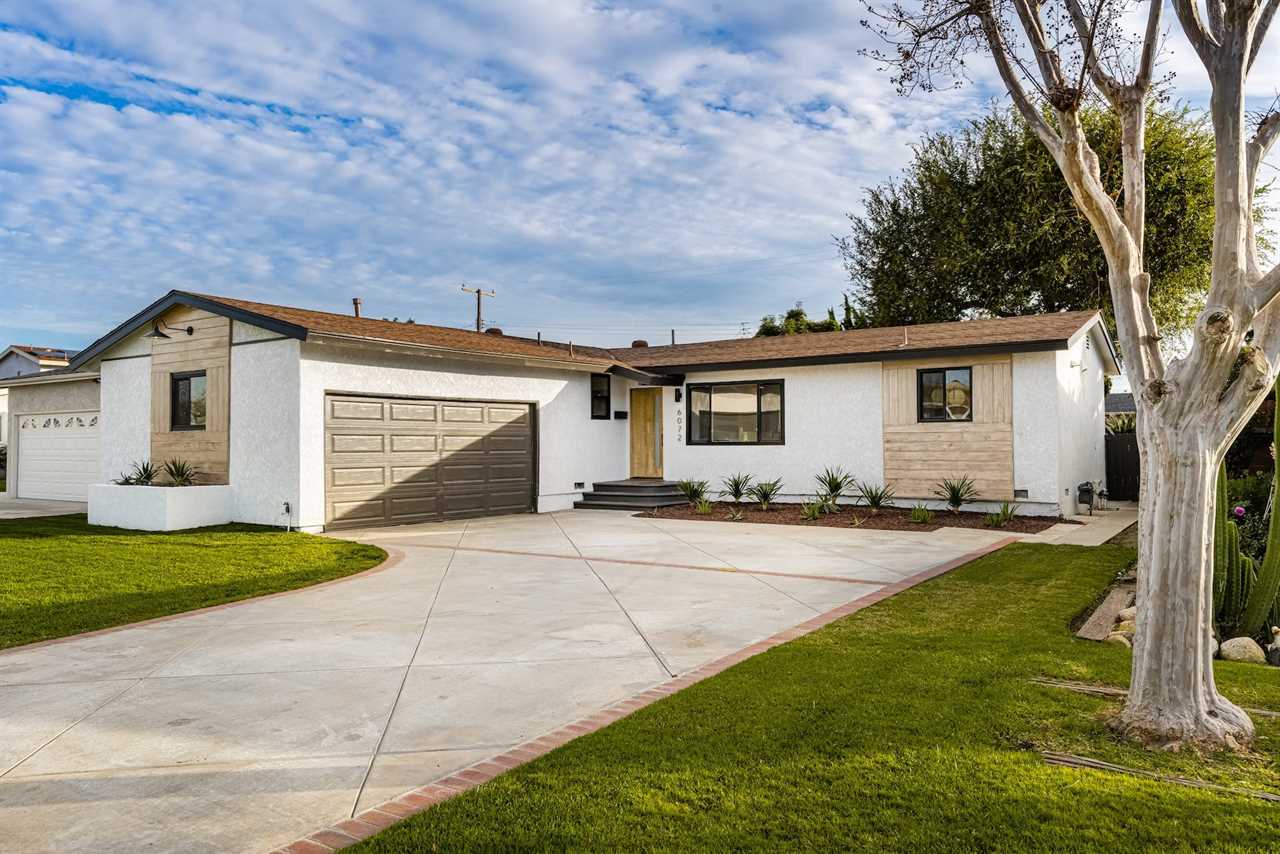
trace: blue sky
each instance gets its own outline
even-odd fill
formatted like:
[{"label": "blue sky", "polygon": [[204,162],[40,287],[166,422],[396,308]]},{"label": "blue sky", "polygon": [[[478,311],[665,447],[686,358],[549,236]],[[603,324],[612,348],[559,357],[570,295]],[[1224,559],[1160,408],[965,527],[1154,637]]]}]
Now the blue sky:
[{"label": "blue sky", "polygon": [[[653,340],[728,337],[799,300],[816,313],[837,301],[846,279],[831,243],[867,187],[897,173],[918,137],[978,113],[993,93],[981,68],[966,89],[904,100],[857,50],[867,43],[859,3],[349,2],[330,0],[185,5],[87,0],[70,4],[23,1],[0,12],[0,341],[75,347],[87,343],[172,287],[344,312],[361,295],[368,314],[460,326],[469,323],[474,304],[457,289],[462,282],[498,290],[485,313],[507,331],[606,344]],[[1203,100],[1203,76],[1175,38],[1165,69],[1177,72],[1180,97]],[[1280,80],[1280,51],[1270,51],[1255,80]]]}]

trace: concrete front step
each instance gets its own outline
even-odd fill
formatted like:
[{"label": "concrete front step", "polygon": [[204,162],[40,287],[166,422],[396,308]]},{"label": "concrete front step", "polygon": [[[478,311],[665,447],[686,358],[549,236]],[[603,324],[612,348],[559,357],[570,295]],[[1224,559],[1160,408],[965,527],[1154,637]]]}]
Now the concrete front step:
[{"label": "concrete front step", "polygon": [[620,509],[641,510],[657,507],[678,505],[685,502],[675,483],[668,481],[632,479],[621,481],[594,482],[592,490],[584,493],[582,500],[575,503],[576,508]]}]

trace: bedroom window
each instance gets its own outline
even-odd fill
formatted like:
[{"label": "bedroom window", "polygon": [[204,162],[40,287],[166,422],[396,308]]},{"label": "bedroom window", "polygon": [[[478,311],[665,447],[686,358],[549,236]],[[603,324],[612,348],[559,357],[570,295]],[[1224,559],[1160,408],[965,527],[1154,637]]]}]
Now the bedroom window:
[{"label": "bedroom window", "polygon": [[611,401],[610,387],[611,383],[610,376],[606,374],[592,374],[591,379],[591,419],[596,420],[606,420],[610,419]]},{"label": "bedroom window", "polygon": [[687,385],[687,399],[688,445],[719,444],[733,445],[752,444],[784,444],[783,381],[694,384]]},{"label": "bedroom window", "polygon": [[973,415],[972,386],[972,369],[968,367],[961,368],[925,369],[918,371],[918,422],[972,421]]},{"label": "bedroom window", "polygon": [[194,430],[204,430],[206,425],[206,414],[207,380],[205,371],[197,371],[171,374],[171,429],[175,431]]}]

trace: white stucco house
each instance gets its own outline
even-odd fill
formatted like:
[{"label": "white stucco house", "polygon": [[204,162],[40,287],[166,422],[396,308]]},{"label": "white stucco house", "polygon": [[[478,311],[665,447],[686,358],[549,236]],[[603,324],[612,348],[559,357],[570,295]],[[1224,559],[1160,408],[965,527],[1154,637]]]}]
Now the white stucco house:
[{"label": "white stucco house", "polygon": [[[57,348],[18,344],[13,344],[0,351],[0,381],[23,376],[28,376],[66,367],[76,352]],[[6,447],[9,441],[8,390],[0,387],[0,447]]]},{"label": "white stucco house", "polygon": [[[607,349],[302,309],[175,291],[146,307],[76,355],[63,371],[5,381],[12,397],[9,495],[49,498],[108,495],[108,483],[139,461],[180,458],[195,464],[205,489],[175,490],[210,511],[176,519],[289,525],[307,530],[570,508],[598,483],[638,478],[718,480],[734,471],[782,480],[787,500],[805,500],[822,468],[839,465],[861,480],[893,485],[900,503],[931,499],[933,485],[943,477],[971,476],[984,502],[1017,501],[1023,514],[1074,514],[1077,483],[1104,484],[1104,377],[1118,372],[1116,355],[1097,311],[677,345]],[[120,488],[98,502],[97,520],[111,522],[110,510],[121,501]],[[65,473],[67,459],[82,461],[73,477]]]}]

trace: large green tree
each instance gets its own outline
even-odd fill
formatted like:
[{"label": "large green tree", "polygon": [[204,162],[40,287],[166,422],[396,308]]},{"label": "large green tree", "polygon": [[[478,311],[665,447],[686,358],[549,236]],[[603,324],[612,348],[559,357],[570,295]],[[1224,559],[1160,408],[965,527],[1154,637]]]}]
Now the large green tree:
[{"label": "large green tree", "polygon": [[[954,132],[929,135],[918,145],[903,178],[869,190],[863,214],[850,214],[851,231],[837,242],[852,283],[850,292],[855,326],[874,326],[957,320],[975,313],[1007,315],[1103,307],[1111,317],[1107,261],[1091,225],[1077,208],[1054,160],[1028,124],[1014,112],[999,110]],[[1191,324],[1208,288],[1214,212],[1214,148],[1212,128],[1197,113],[1178,108],[1150,111],[1147,127],[1147,256],[1152,279],[1151,308],[1162,329],[1179,332]],[[1112,110],[1084,109],[1080,117],[1090,144],[1099,156],[1103,183],[1114,199],[1122,193],[1121,123]]]}]

